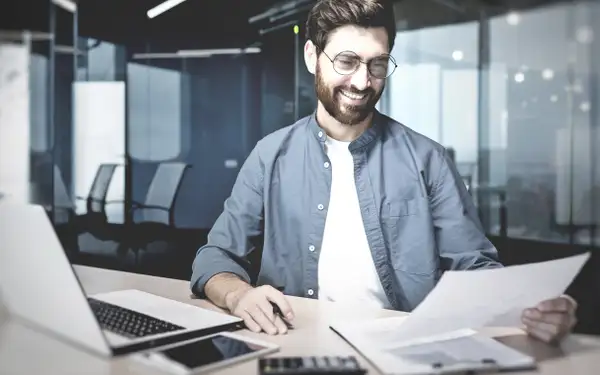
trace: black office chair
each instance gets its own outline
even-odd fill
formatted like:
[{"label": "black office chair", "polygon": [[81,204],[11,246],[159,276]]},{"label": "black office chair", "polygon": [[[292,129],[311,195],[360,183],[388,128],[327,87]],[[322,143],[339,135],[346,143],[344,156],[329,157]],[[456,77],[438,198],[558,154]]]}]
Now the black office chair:
[{"label": "black office chair", "polygon": [[115,254],[118,244],[121,240],[123,232],[121,225],[109,223],[106,208],[108,191],[116,169],[120,165],[116,164],[108,163],[99,166],[87,197],[76,196],[76,200],[84,200],[86,203],[86,212],[75,217],[74,229],[77,234],[77,253],[81,260],[87,259],[91,257],[95,259],[97,255],[105,256],[110,253]]},{"label": "black office chair", "polygon": [[98,226],[102,226],[107,223],[106,202],[109,187],[118,164],[106,163],[99,166],[87,197],[76,196],[76,200],[86,200],[86,213],[77,219],[85,225],[81,228],[80,232],[94,229]]},{"label": "black office chair", "polygon": [[190,165],[179,162],[166,162],[159,165],[148,189],[144,203],[133,202],[131,215],[133,224],[123,243],[120,252],[132,250],[135,257],[135,264],[139,266],[139,251],[147,248],[150,243],[160,241],[171,242],[174,238],[175,221],[174,214],[174,204],[185,173]]}]

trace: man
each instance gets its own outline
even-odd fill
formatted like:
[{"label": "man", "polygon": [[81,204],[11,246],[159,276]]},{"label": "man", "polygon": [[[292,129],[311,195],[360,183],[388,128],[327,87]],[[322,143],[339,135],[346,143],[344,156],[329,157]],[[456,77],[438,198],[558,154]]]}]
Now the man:
[{"label": "man", "polygon": [[[471,198],[444,147],[374,110],[384,88],[386,79],[397,66],[390,56],[396,33],[392,2],[381,0],[320,0],[308,16],[304,54],[307,69],[314,75],[318,105],[315,113],[269,135],[257,143],[241,169],[230,196],[209,235],[207,244],[199,250],[193,265],[191,291],[242,318],[249,329],[274,334],[286,332],[286,325],[273,311],[272,303],[276,304],[288,319],[293,319],[293,312],[284,294],[407,311],[411,311],[433,289],[443,270],[464,270],[500,267],[496,250],[485,236]],[[575,303],[570,298],[557,298],[540,304],[524,314],[523,321],[531,334],[547,342],[559,340],[574,324]],[[251,280],[247,255],[256,249],[255,242],[262,235],[264,239],[260,271],[256,280]]]}]

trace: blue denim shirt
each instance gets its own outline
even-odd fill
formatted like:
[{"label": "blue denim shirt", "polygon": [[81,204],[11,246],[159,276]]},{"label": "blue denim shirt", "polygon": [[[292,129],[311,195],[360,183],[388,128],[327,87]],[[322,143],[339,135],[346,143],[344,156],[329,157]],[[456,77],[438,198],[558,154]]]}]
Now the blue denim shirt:
[{"label": "blue denim shirt", "polygon": [[[376,111],[371,127],[349,145],[355,167],[355,180],[364,226],[376,269],[391,306],[398,310],[412,311],[434,287],[443,271],[500,267],[496,250],[485,235],[472,199],[444,147]],[[320,248],[323,237],[331,184],[331,169],[324,165],[328,160],[325,148],[326,133],[318,124],[315,113],[275,132],[258,142],[242,166],[229,198],[209,234],[207,244],[199,249],[193,264],[191,290],[204,299],[204,285],[215,274],[226,271],[234,274],[251,283],[250,269],[247,256],[257,248],[256,239],[263,235],[260,271],[254,285],[268,284],[283,290],[285,294],[318,299],[318,267]]]}]

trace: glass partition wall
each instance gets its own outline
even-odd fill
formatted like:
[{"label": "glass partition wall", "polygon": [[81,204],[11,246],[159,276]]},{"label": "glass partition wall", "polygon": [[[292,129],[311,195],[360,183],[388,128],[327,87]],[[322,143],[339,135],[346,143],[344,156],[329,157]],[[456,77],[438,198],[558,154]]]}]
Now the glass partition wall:
[{"label": "glass partition wall", "polygon": [[[600,125],[598,116],[600,59],[600,1],[577,1],[513,11],[481,8],[479,19],[446,25],[398,31],[393,54],[400,66],[390,79],[382,108],[392,116],[451,150],[459,170],[477,205],[486,231],[493,236],[600,247],[600,189],[599,168]],[[410,18],[405,12],[397,12],[401,17]]]},{"label": "glass partition wall", "polygon": [[[193,175],[182,191],[178,219],[184,226],[209,229],[219,211],[241,163],[260,135],[264,120],[273,109],[265,91],[265,63],[259,55],[207,56],[206,51],[183,54],[149,44],[141,50],[81,34],[80,9],[55,6],[50,0],[48,30],[0,30],[1,83],[0,90],[0,198],[35,202],[47,206],[57,224],[67,220],[71,207],[78,216],[87,212],[87,200],[101,165],[116,164],[107,192],[107,200],[117,202],[105,208],[110,221],[119,224],[131,220],[130,203],[144,200],[158,164],[172,160],[195,165]],[[600,1],[575,1],[510,11],[491,12],[482,7],[477,18],[423,27],[411,15],[398,12],[400,25],[393,54],[399,66],[388,82],[379,109],[448,147],[477,205],[486,231],[494,236],[600,247],[600,190],[599,119]],[[302,91],[308,92],[311,77],[302,78]],[[419,0],[402,1],[421,7]]]}]

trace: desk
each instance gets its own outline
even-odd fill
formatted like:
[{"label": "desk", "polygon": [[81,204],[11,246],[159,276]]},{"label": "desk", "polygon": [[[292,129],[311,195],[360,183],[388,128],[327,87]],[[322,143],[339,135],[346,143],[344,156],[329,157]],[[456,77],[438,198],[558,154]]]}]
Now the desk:
[{"label": "desk", "polygon": [[[158,375],[163,373],[142,365],[126,357],[114,359],[105,359],[73,347],[53,337],[16,322],[4,314],[0,328],[0,374],[21,375],[58,375],[75,374],[79,375],[134,374]],[[282,349],[274,355],[358,355],[348,344],[328,328],[329,319],[334,317],[369,318],[399,315],[403,313],[384,310],[353,310],[344,309],[334,303],[290,297],[291,304],[296,314],[294,322],[296,329],[286,335],[276,336],[256,334],[244,329],[241,334],[270,341],[280,345]],[[540,360],[540,371],[530,374],[556,375],[597,374],[600,366],[600,338],[577,335],[567,338],[561,347],[551,347],[531,339],[518,330],[510,329],[487,329],[486,333],[511,346],[533,355]],[[142,290],[173,299],[211,309],[218,309],[206,301],[191,298],[188,282],[137,274],[79,266],[74,266],[86,292],[90,294],[133,288]],[[215,373],[221,375],[257,374],[257,361],[249,361]],[[378,374],[363,357],[358,356],[360,363],[369,369],[369,374]]]}]

